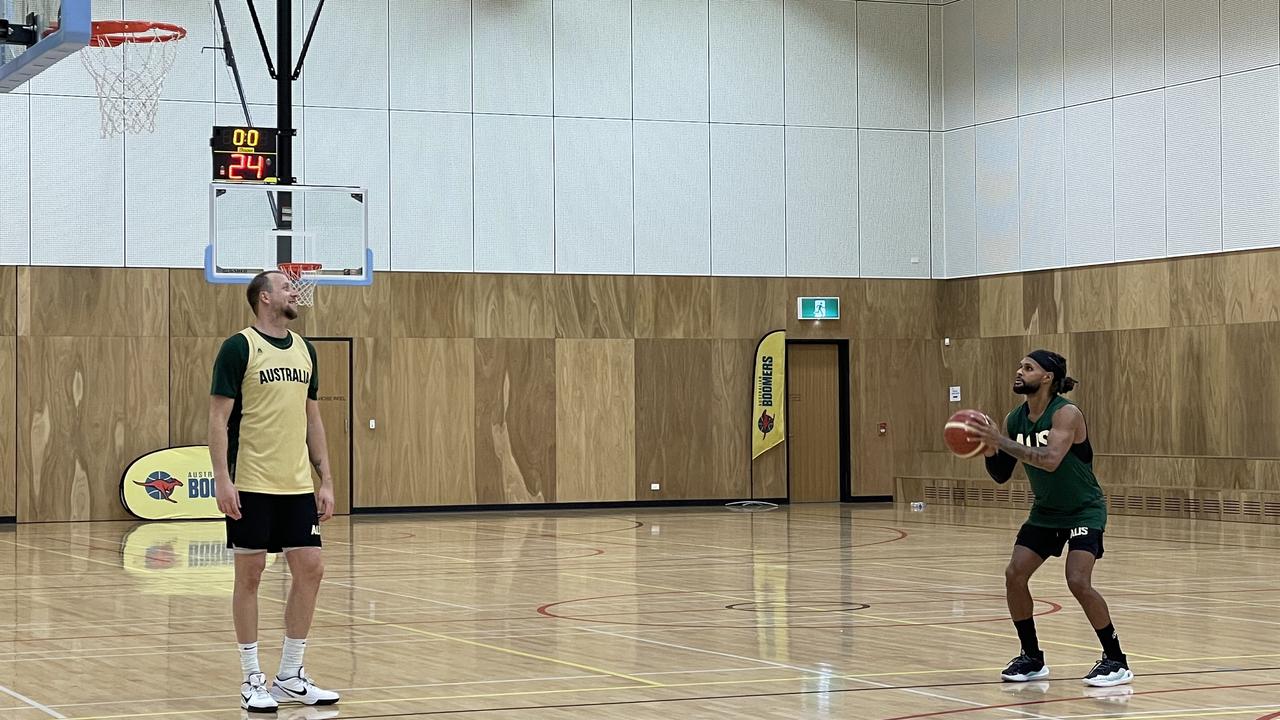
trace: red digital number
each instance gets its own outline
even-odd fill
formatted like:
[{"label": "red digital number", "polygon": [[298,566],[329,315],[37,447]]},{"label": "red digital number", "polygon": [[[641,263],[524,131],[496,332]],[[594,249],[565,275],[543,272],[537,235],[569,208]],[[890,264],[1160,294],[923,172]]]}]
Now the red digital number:
[{"label": "red digital number", "polygon": [[[232,180],[241,180],[248,179],[261,180],[266,177],[266,160],[265,156],[252,154],[232,153],[231,158],[232,162],[228,167],[228,178]],[[248,177],[243,173],[249,172]]]}]

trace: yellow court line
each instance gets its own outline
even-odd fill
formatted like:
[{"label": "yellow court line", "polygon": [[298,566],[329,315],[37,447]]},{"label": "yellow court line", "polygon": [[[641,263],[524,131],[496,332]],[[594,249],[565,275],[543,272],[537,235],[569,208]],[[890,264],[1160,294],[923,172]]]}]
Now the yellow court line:
[{"label": "yellow court line", "polygon": [[[650,584],[610,578],[600,578],[569,573],[560,573],[564,576],[600,582],[612,582],[646,588],[678,592],[682,592],[734,600],[748,600],[749,598],[702,591],[693,591]],[[882,621],[954,631],[1007,639],[1009,635],[961,627],[954,625],[939,625],[880,616],[858,610],[858,616]],[[1040,640],[1041,645],[1050,645],[1094,651],[1098,650],[1098,647],[1067,642]],[[1129,652],[1127,656],[1148,660],[1168,661],[1168,658]]]}]

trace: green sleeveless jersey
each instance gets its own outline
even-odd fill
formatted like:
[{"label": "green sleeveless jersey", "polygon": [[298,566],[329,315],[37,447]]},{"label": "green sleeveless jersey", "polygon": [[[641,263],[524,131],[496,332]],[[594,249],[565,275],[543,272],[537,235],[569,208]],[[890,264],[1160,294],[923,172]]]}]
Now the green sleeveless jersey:
[{"label": "green sleeveless jersey", "polygon": [[[1055,471],[1050,472],[1023,463],[1035,497],[1027,523],[1032,525],[1055,528],[1069,528],[1086,527],[1100,530],[1105,528],[1107,513],[1105,498],[1092,469],[1093,451],[1087,435],[1085,440],[1071,447]],[[1043,447],[1048,445],[1048,437],[1054,414],[1061,408],[1072,403],[1060,395],[1053,398],[1043,414],[1034,423],[1029,419],[1029,406],[1025,402],[1007,417],[1007,430],[1009,437],[1021,444],[1031,447]]]}]

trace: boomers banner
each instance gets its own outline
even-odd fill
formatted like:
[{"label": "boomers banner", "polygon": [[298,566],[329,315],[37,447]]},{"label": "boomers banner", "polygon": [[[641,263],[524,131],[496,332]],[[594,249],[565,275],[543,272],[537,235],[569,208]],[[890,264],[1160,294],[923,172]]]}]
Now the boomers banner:
[{"label": "boomers banner", "polygon": [[191,519],[219,519],[224,516],[217,510],[211,459],[207,445],[199,445],[163,449],[142,456],[133,461],[124,472],[121,482],[121,500],[125,509],[136,517],[149,520]]},{"label": "boomers banner", "polygon": [[758,344],[755,362],[755,377],[753,385],[752,444],[752,459],[756,458],[783,441],[785,437],[785,363],[786,333],[780,330],[767,334]]}]

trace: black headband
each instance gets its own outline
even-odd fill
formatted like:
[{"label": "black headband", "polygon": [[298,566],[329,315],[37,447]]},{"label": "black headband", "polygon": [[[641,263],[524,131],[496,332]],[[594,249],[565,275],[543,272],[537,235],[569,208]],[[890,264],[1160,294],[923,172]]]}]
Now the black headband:
[{"label": "black headband", "polygon": [[1035,350],[1027,355],[1038,364],[1046,371],[1054,373],[1055,382],[1060,382],[1067,377],[1067,368],[1066,359],[1056,353],[1046,350]]}]

